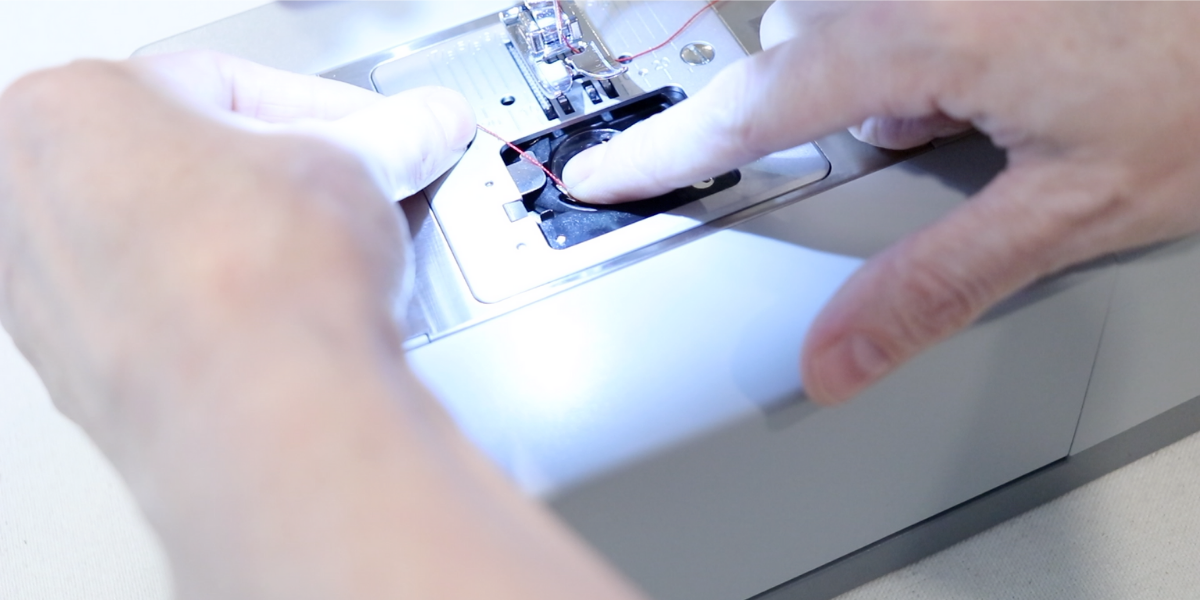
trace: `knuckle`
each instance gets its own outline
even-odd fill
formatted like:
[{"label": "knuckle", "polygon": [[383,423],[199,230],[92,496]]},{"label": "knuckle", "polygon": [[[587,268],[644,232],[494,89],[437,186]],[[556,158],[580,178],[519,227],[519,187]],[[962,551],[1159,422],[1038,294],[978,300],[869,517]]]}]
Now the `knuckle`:
[{"label": "knuckle", "polygon": [[714,132],[727,142],[737,156],[745,160],[751,160],[771,152],[770,139],[774,134],[773,119],[764,118],[766,111],[761,95],[769,86],[756,84],[757,77],[749,61],[744,61],[736,67],[727,69],[720,87],[721,91],[720,103],[706,114],[711,121],[709,130]]},{"label": "knuckle", "polygon": [[1124,235],[1140,233],[1138,223],[1147,218],[1157,220],[1162,218],[1143,201],[1145,197],[1135,179],[1119,164],[1109,164],[1101,168],[1083,165],[1044,164],[1023,169],[1025,183],[1039,192],[1017,201],[1028,217],[1024,246],[1033,250],[1054,249],[1054,252],[1034,252],[1051,263],[1038,265],[1043,271],[1052,271],[1065,266],[1064,260],[1088,258],[1089,248],[1113,245],[1125,245]]},{"label": "knuckle", "polygon": [[1064,173],[1063,178],[1075,181],[1075,186],[1055,190],[1055,202],[1045,203],[1049,222],[1044,227],[1053,235],[1067,231],[1109,222],[1118,222],[1128,215],[1136,212],[1141,205],[1136,199],[1138,194],[1121,181],[1120,167],[1114,167],[1101,174],[1081,173]]},{"label": "knuckle", "polygon": [[899,345],[898,354],[909,355],[932,343],[945,338],[974,321],[987,307],[992,296],[991,287],[984,278],[972,274],[956,273],[937,260],[914,258],[901,258],[892,263],[892,277],[901,282],[895,300],[889,304],[891,310],[890,321],[896,324],[895,339]]},{"label": "knuckle", "polygon": [[57,90],[61,88],[63,77],[61,69],[36,72],[22,77],[8,88],[0,98],[0,115],[7,119],[20,119],[29,116],[47,108],[55,95]]},{"label": "knuckle", "polygon": [[875,34],[891,57],[890,62],[900,66],[881,76],[888,108],[894,114],[911,114],[915,111],[933,111],[947,105],[956,112],[970,112],[965,106],[973,106],[979,78],[995,59],[995,51],[989,51],[991,32],[987,24],[986,8],[975,5],[961,6],[956,3],[919,3],[915,5],[893,6],[887,3],[873,7],[878,14],[872,20],[881,24]]},{"label": "knuckle", "polygon": [[117,63],[99,60],[79,60],[60,67],[35,72],[24,76],[12,84],[0,97],[0,115],[7,119],[24,119],[55,114],[78,105],[80,98],[96,98],[97,93],[107,89],[102,83],[129,77],[127,70]]}]

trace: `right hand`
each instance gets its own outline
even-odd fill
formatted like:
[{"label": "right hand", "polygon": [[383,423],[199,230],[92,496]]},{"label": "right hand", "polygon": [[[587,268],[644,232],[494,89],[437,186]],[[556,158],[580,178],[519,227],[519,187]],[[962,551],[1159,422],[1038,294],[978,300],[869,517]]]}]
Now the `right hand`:
[{"label": "right hand", "polygon": [[925,349],[970,324],[991,306],[1040,277],[1104,254],[1200,231],[1200,36],[1200,4],[1052,3],[841,3],[777,2],[763,21],[765,51],[727,68],[694,97],[577,156],[566,168],[563,179],[578,199],[597,203],[613,203],[661,194],[848,127],[864,140],[892,148],[911,147],[972,125],[1008,151],[1008,168],[968,203],[873,258],[846,283],[810,328],[802,353],[802,379],[810,398],[827,404],[847,400]]}]

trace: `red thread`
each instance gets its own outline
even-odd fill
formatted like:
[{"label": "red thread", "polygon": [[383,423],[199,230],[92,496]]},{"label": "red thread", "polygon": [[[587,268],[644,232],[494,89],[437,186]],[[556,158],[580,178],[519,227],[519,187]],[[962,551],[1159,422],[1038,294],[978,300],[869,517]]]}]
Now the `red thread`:
[{"label": "red thread", "polygon": [[563,29],[562,8],[561,0],[555,0],[556,25],[559,32],[561,41],[571,50],[573,54],[579,54],[581,50],[573,46],[570,40],[570,34]]},{"label": "red thread", "polygon": [[679,29],[663,42],[649,49],[629,56],[621,57],[616,60],[620,63],[628,63],[639,57],[652,53],[668,45],[692,25],[692,23],[707,11],[722,0],[710,0],[707,4],[688,19],[683,26]]},{"label": "red thread", "polygon": [[[568,198],[573,198],[564,182],[533,156],[494,132],[482,125],[477,124],[478,129],[499,140],[518,153],[521,158],[536,166],[545,173]],[[617,59],[619,63],[628,63],[640,57],[654,52],[668,45],[691,26],[698,18],[722,0],[710,0],[706,5],[694,14],[674,33],[661,43],[651,48],[635,54]],[[561,0],[555,0],[556,24],[562,41],[573,53],[577,54],[581,51],[571,44],[568,33],[563,30],[562,8]]]},{"label": "red thread", "polygon": [[477,123],[478,129],[496,138],[518,153],[520,157],[541,169],[555,184],[564,194],[573,199],[565,183],[551,171],[546,167],[535,157],[484,126]]}]

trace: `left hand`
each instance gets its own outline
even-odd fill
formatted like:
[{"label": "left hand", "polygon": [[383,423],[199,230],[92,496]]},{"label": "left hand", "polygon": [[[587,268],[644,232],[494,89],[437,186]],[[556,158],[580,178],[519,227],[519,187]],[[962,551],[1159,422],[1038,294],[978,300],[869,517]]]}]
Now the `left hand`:
[{"label": "left hand", "polygon": [[[90,61],[28,76],[11,87],[0,102],[0,319],[43,378],[60,409],[76,420],[118,426],[116,406],[137,413],[132,404],[163,395],[162,382],[172,373],[216,381],[217,358],[237,356],[228,336],[249,348],[282,312],[309,311],[291,316],[312,327],[330,315],[346,315],[334,328],[361,326],[352,319],[374,314],[376,330],[395,332],[388,306],[403,266],[403,233],[390,200],[413,194],[454,163],[474,134],[473,114],[463,97],[447,89],[427,88],[389,98],[342,83],[288,73],[214,53],[191,53],[113,63]],[[322,313],[314,307],[321,302],[346,308]]]},{"label": "left hand", "polygon": [[413,193],[453,163],[475,132],[466,100],[452,91],[429,87],[387,98],[339,83],[284,73],[227,57],[200,53],[116,63],[86,62],[28,77],[0,97],[0,318],[44,380],[56,404],[85,430],[121,473],[165,546],[178,598],[444,598],[632,600],[640,596],[545,509],[516,490],[460,433],[405,364],[393,305],[404,262],[403,226],[391,200]]}]

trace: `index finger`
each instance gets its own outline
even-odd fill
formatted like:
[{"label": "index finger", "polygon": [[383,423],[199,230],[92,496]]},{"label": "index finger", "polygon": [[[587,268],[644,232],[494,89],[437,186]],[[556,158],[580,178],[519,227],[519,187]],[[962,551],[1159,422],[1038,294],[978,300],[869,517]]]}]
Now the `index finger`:
[{"label": "index finger", "polygon": [[691,98],[633,126],[607,143],[582,152],[564,168],[563,179],[574,197],[592,203],[613,203],[656,196],[734,169],[773,152],[784,150],[861,122],[871,116],[916,117],[936,113],[930,70],[924,62],[894,50],[899,41],[890,33],[903,28],[881,11],[896,11],[892,6],[875,5],[848,9],[836,15],[824,15],[822,27],[807,28],[805,34],[731,65]]},{"label": "index finger", "polygon": [[133,58],[129,62],[182,100],[215,109],[232,112],[265,122],[284,123],[307,119],[332,120],[344,117],[383,100],[382,95],[347,83],[275,69],[236,57],[208,51],[192,51],[173,54]]}]

